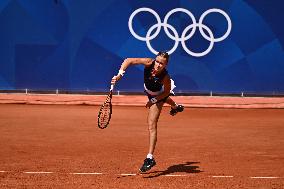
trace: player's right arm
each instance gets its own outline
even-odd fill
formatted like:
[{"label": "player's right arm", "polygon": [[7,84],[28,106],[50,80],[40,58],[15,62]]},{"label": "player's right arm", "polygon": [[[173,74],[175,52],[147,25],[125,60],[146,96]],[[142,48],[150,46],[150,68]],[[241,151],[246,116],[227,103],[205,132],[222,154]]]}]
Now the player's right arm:
[{"label": "player's right arm", "polygon": [[147,66],[151,65],[152,61],[152,59],[150,58],[126,58],[121,65],[120,69],[117,75],[113,77],[111,83],[114,84],[119,80],[120,80],[123,75],[124,75],[125,71],[129,66],[134,65],[143,64],[141,65]]}]

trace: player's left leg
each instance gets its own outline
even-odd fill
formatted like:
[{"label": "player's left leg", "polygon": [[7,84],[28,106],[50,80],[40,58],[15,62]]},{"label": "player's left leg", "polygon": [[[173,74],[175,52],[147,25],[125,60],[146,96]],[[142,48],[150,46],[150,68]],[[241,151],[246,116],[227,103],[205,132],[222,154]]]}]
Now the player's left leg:
[{"label": "player's left leg", "polygon": [[156,163],[153,157],[154,152],[157,140],[157,125],[160,114],[163,106],[164,102],[160,102],[151,106],[149,110],[148,117],[148,121],[149,139],[149,151],[147,156],[141,168],[139,169],[141,172],[145,172],[149,170],[154,166],[156,165]]}]

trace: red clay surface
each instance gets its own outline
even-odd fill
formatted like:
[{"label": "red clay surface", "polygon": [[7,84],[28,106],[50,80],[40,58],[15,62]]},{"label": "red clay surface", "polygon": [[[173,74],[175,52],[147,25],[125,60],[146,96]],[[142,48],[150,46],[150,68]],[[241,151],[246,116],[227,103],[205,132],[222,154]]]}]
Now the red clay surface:
[{"label": "red clay surface", "polygon": [[[208,189],[237,188],[271,188],[279,189],[284,188],[284,109],[228,109],[186,108],[184,112],[174,117],[169,115],[169,107],[164,108],[160,118],[158,129],[158,141],[155,156],[157,164],[149,173],[141,175],[137,172],[147,154],[148,144],[148,136],[146,120],[147,109],[142,107],[114,106],[112,119],[108,128],[102,130],[97,127],[97,114],[100,106],[64,105],[34,105],[0,104],[0,188],[144,188],[204,188]],[[72,173],[103,173],[101,174],[74,174]],[[49,173],[26,173],[28,172],[51,172]],[[132,173],[137,175],[120,175]]]}]

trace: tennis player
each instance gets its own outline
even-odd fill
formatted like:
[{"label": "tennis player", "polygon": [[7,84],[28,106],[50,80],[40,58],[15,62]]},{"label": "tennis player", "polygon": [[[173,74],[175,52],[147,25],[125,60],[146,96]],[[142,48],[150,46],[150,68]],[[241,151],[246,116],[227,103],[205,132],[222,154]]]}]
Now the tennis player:
[{"label": "tennis player", "polygon": [[148,118],[149,140],[149,151],[147,155],[143,165],[139,170],[142,172],[146,172],[156,165],[155,160],[153,156],[157,140],[157,124],[162,108],[165,102],[171,106],[170,115],[174,116],[179,112],[183,112],[184,106],[176,104],[170,96],[174,95],[173,90],[175,88],[174,81],[170,77],[166,69],[169,61],[169,55],[165,52],[159,52],[155,59],[147,58],[128,58],[124,60],[119,71],[117,75],[113,77],[111,83],[114,84],[119,80],[120,80],[125,73],[125,70],[131,65],[144,64],[144,88],[149,100],[146,105],[147,108],[149,108]]}]

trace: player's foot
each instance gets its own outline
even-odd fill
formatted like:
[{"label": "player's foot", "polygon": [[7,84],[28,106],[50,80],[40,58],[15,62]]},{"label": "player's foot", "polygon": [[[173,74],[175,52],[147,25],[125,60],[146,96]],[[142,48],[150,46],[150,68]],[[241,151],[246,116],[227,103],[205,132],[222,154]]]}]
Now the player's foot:
[{"label": "player's foot", "polygon": [[177,108],[173,109],[175,108],[171,108],[170,113],[170,115],[174,116],[175,115],[179,112],[182,112],[184,110],[184,106],[182,105],[178,105]]},{"label": "player's foot", "polygon": [[153,157],[153,159],[147,158],[144,160],[144,163],[140,169],[139,168],[140,172],[144,172],[149,171],[152,167],[156,165],[156,163],[154,159]]}]

